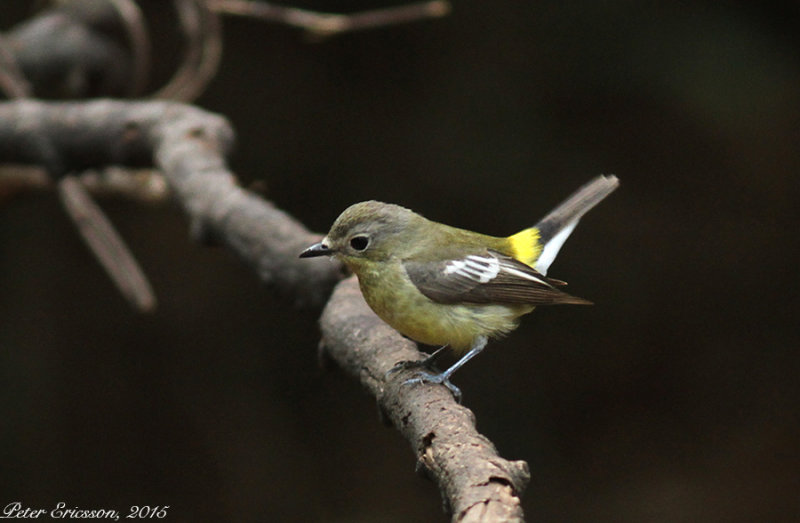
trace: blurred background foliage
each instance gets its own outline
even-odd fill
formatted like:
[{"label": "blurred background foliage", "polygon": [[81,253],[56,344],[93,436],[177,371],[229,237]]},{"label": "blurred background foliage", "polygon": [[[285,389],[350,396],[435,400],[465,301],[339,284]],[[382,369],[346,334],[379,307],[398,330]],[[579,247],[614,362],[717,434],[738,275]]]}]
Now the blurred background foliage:
[{"label": "blurred background foliage", "polygon": [[[797,243],[800,152],[800,8],[796,2],[617,2],[456,2],[450,17],[312,42],[297,30],[244,19],[225,18],[223,67],[198,105],[229,117],[239,136],[230,164],[245,185],[263,181],[268,198],[320,233],[348,204],[370,198],[404,204],[438,221],[495,234],[509,234],[530,224],[596,173],[616,173],[622,188],[583,220],[550,272],[570,282],[571,293],[596,301],[594,308],[542,308],[457,375],[457,381],[482,430],[508,459],[526,459],[533,477],[523,501],[529,521],[775,521],[800,519],[800,455]],[[150,317],[133,314],[62,215],[55,193],[7,201],[0,213],[0,503],[110,507],[170,505],[170,521],[445,521],[435,487],[414,474],[413,454],[399,435],[379,424],[373,403],[351,379],[317,366],[318,311],[295,310],[287,298],[276,296],[226,250],[197,246],[188,239],[188,222],[174,205],[151,207],[118,199],[101,201],[152,279],[161,306]],[[155,57],[164,77],[177,47],[165,2],[143,3],[157,35]],[[322,1],[292,3],[299,7],[346,13],[390,2]],[[0,22],[5,30],[32,14],[29,2],[4,2]]]}]

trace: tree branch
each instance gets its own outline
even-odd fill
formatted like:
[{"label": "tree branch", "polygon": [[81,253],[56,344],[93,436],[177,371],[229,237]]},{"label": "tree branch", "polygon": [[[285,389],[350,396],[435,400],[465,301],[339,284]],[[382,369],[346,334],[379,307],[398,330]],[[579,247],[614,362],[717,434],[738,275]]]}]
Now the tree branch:
[{"label": "tree branch", "polygon": [[324,352],[363,384],[375,396],[386,417],[403,434],[415,450],[419,469],[437,483],[454,521],[521,521],[523,517],[519,498],[529,479],[527,463],[502,459],[490,441],[476,431],[473,412],[456,403],[444,386],[404,386],[410,370],[385,376],[397,361],[420,359],[424,357],[411,342],[383,323],[366,305],[353,278],[340,283],[331,297],[332,288],[343,278],[342,267],[327,260],[300,260],[297,256],[302,248],[320,239],[287,214],[239,186],[223,160],[234,137],[226,119],[187,105],[165,102],[127,103],[107,100],[84,103],[47,103],[25,100],[0,104],[0,161],[41,164],[56,178],[80,169],[102,165],[140,166],[154,164],[160,168],[177,198],[190,217],[195,238],[217,240],[227,245],[255,269],[262,280],[271,284],[303,304],[325,307],[321,320]]},{"label": "tree branch", "polygon": [[326,260],[300,260],[296,257],[302,249],[320,238],[291,217],[268,202],[238,186],[234,176],[227,168],[224,157],[233,141],[233,132],[224,118],[190,106],[167,102],[124,102],[105,100],[82,103],[48,103],[30,100],[0,103],[0,161],[42,165],[56,179],[68,173],[102,165],[149,166],[155,164],[163,173],[177,198],[190,217],[194,238],[205,241],[219,241],[226,244],[255,269],[261,279],[302,304],[322,306],[343,273],[341,266]]}]

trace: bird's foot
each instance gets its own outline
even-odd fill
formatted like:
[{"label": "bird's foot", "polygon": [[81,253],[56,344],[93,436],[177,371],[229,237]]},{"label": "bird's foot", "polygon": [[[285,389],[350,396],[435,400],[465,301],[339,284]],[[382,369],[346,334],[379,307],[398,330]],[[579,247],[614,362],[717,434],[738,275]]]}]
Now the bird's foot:
[{"label": "bird's foot", "polygon": [[417,376],[404,381],[402,385],[408,385],[429,383],[442,384],[450,390],[457,402],[461,401],[461,393],[460,389],[450,382],[449,378],[454,369],[449,369],[445,372],[441,372],[436,368],[435,363],[438,358],[448,346],[443,346],[438,349],[429,356],[423,360],[401,361],[395,364],[385,375],[387,377],[396,372],[413,369],[419,369]]},{"label": "bird's foot", "polygon": [[449,375],[445,372],[437,374],[422,371],[415,377],[407,380],[403,382],[403,385],[409,385],[431,383],[444,385],[453,395],[455,400],[459,403],[461,402],[462,394],[460,389],[449,381]]}]

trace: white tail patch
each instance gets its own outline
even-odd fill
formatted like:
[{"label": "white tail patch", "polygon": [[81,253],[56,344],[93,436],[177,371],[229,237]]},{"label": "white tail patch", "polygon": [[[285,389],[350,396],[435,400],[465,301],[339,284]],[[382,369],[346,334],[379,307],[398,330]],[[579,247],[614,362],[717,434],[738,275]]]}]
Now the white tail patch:
[{"label": "white tail patch", "polygon": [[546,275],[547,271],[559,252],[562,246],[578,224],[579,220],[578,218],[566,226],[548,241],[544,246],[541,254],[535,263],[534,268],[543,275]]}]

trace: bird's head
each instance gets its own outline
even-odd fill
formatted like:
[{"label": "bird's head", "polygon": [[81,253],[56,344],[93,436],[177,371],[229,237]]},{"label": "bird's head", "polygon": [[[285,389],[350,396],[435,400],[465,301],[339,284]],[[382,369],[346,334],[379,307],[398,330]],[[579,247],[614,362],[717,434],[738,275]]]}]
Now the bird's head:
[{"label": "bird's head", "polygon": [[401,254],[407,246],[405,239],[419,220],[423,220],[420,216],[401,206],[375,201],[367,201],[351,205],[336,219],[329,232],[321,241],[309,247],[300,254],[301,258],[335,255],[352,269],[373,261],[383,261]]}]

